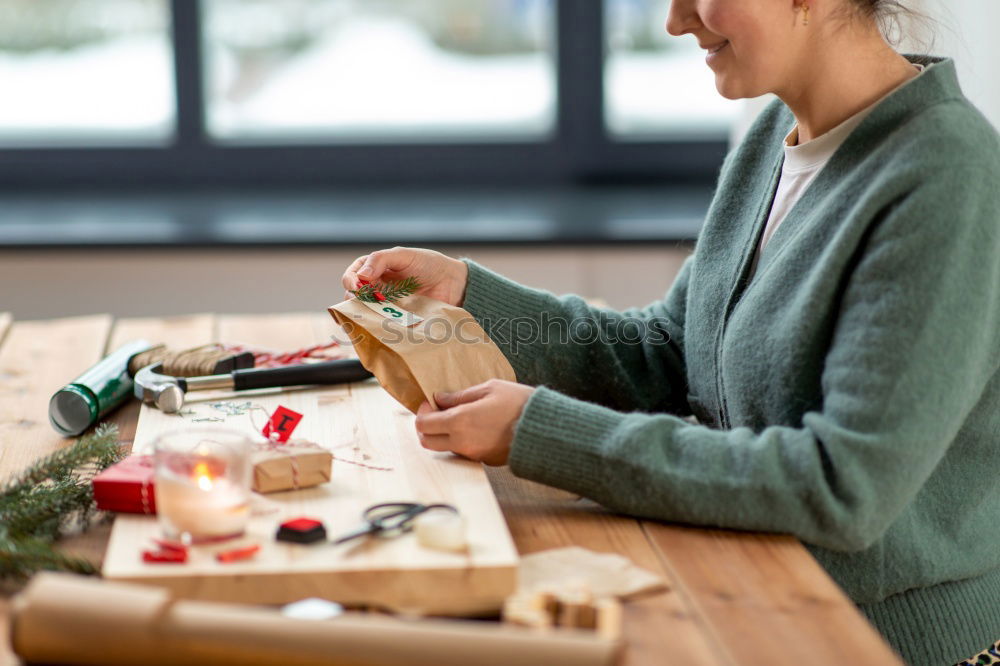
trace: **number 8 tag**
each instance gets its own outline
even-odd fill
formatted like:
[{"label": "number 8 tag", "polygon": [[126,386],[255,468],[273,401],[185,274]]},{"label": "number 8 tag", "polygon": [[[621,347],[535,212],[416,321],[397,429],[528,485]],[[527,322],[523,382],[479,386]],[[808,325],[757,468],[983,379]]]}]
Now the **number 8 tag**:
[{"label": "number 8 tag", "polygon": [[423,321],[423,319],[417,315],[404,309],[398,305],[387,301],[378,302],[358,301],[380,315],[388,319],[399,322],[402,326],[409,327],[415,325]]}]

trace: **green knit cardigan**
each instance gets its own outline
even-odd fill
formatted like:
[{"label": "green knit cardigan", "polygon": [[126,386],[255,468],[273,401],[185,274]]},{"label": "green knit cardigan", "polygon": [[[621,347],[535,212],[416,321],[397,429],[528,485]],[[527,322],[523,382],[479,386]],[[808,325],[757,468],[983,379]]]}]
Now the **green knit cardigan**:
[{"label": "green knit cardigan", "polygon": [[796,535],[909,664],[949,666],[1000,639],[1000,329],[1000,136],[962,94],[951,59],[907,55],[928,69],[888,97],[856,128],[800,199],[764,250],[752,280],[749,271],[777,184],[783,158],[783,139],[796,120],[778,99],[760,115],[741,145],[727,156],[697,247],[663,300],[625,313],[590,307],[578,296],[559,297],[513,283],[471,261],[464,305],[505,353],[521,382],[538,385],[516,425],[509,465],[516,475],[579,493],[620,512],[666,521]]}]

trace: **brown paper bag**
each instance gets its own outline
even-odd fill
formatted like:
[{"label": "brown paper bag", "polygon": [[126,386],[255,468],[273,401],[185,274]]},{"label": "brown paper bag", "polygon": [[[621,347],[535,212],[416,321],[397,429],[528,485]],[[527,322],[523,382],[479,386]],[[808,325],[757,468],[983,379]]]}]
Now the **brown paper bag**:
[{"label": "brown paper bag", "polygon": [[493,378],[516,381],[515,373],[504,355],[470,314],[463,309],[420,295],[412,295],[394,302],[370,303],[352,299],[330,307],[329,311],[349,336],[364,367],[371,371],[388,393],[414,413],[425,400],[436,406],[432,396],[437,392],[452,392],[476,385]]},{"label": "brown paper bag", "polygon": [[267,493],[288,490],[295,490],[318,485],[330,481],[333,456],[330,452],[315,445],[302,445],[293,442],[271,448],[263,448],[253,452],[251,458],[253,467],[252,482],[252,490],[259,493]]}]

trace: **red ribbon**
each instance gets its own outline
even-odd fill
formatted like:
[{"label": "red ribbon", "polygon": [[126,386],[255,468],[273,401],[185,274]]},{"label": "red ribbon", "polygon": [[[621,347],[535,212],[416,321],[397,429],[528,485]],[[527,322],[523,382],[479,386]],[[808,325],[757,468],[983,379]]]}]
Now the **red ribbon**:
[{"label": "red ribbon", "polygon": [[[377,301],[382,302],[387,300],[385,296],[381,292],[376,290],[373,294]],[[365,280],[359,279],[359,285],[365,286],[370,285],[370,282]]]},{"label": "red ribbon", "polygon": [[324,343],[294,351],[283,353],[252,349],[242,345],[223,345],[224,350],[233,353],[251,352],[254,356],[254,367],[258,368],[267,367],[278,367],[303,363],[310,360],[329,360],[343,357],[343,354],[327,354],[321,353],[339,346],[337,342]]}]

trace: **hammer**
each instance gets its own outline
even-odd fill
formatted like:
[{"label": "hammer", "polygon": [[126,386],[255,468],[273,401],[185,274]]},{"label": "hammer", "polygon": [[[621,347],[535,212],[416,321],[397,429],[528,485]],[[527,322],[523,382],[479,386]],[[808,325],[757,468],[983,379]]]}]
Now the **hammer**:
[{"label": "hammer", "polygon": [[178,377],[162,374],[162,363],[155,363],[139,370],[134,379],[134,395],[146,403],[153,404],[165,413],[175,413],[183,407],[186,391],[221,389],[239,391],[253,389],[305,385],[350,383],[363,380],[373,376],[357,359],[341,359],[317,363],[274,368],[240,369],[227,373],[194,377]]}]

